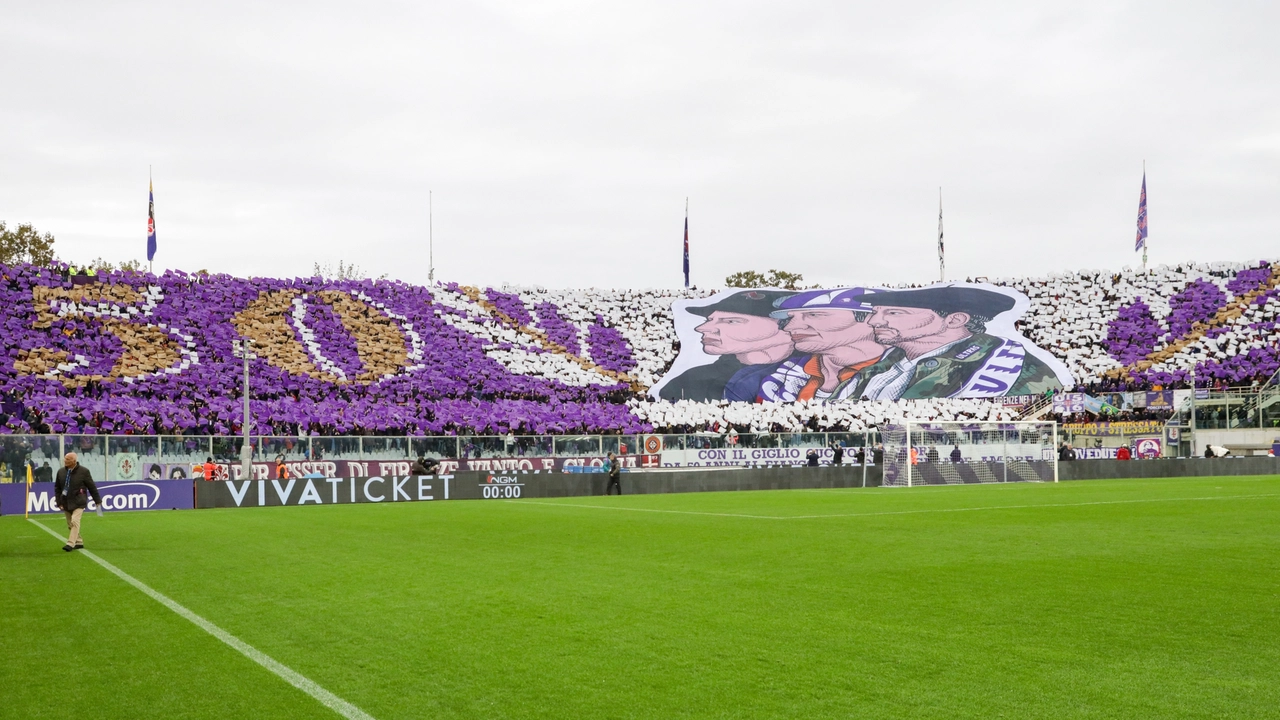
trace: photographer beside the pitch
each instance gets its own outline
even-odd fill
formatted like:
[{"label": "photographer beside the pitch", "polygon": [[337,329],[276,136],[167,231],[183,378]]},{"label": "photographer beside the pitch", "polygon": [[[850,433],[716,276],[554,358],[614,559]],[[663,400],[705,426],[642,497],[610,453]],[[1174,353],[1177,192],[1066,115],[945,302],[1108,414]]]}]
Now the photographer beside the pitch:
[{"label": "photographer beside the pitch", "polygon": [[439,461],[433,458],[428,459],[421,455],[412,463],[410,474],[416,476],[435,475],[439,468]]},{"label": "photographer beside the pitch", "polygon": [[101,497],[89,470],[78,463],[77,455],[73,452],[65,455],[63,469],[59,470],[55,479],[55,503],[65,514],[69,532],[67,544],[61,549],[68,552],[85,547],[80,534],[81,518],[88,504],[88,496],[91,495],[101,514],[102,502]]}]

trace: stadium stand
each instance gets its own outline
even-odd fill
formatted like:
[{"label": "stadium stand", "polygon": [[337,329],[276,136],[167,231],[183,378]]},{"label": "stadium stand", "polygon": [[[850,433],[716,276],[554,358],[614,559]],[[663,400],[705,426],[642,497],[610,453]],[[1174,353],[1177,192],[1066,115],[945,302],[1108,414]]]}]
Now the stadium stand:
[{"label": "stadium stand", "polygon": [[[707,291],[605,289],[477,288],[450,283],[424,287],[396,281],[244,278],[189,273],[72,275],[66,268],[0,267],[0,324],[7,340],[0,361],[0,432],[227,435],[239,433],[242,361],[232,343],[243,336],[255,341],[250,386],[257,434],[530,434],[674,432],[733,427],[742,432],[862,429],[895,417],[929,420],[1008,420],[1019,414],[998,400],[935,399],[897,402],[761,404],[652,401],[646,393],[679,354],[670,305],[676,299],[708,296]],[[1092,392],[1187,387],[1193,367],[1199,387],[1262,383],[1280,368],[1280,264],[1256,262],[1161,266],[1144,273],[1090,271],[990,281],[1018,289],[1032,300],[1019,328],[1026,337],[1066,362],[1080,390]]]}]

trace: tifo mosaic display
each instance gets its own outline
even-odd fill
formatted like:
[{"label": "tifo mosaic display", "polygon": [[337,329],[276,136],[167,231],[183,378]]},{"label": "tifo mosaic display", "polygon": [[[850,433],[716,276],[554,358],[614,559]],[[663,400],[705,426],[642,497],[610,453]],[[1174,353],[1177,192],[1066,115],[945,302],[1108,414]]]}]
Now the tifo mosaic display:
[{"label": "tifo mosaic display", "polygon": [[[0,322],[6,341],[0,355],[0,431],[10,433],[239,434],[241,361],[232,344],[242,337],[255,340],[251,382],[255,434],[637,432],[730,423],[755,430],[858,429],[903,414],[917,419],[1005,419],[1015,416],[997,400],[943,398],[895,402],[699,403],[652,401],[646,396],[678,354],[671,303],[710,295],[699,291],[488,289],[447,284],[424,287],[393,281],[240,278],[168,272],[161,276],[117,273],[91,278],[26,265],[0,268]],[[1103,381],[1135,389],[1185,383],[1193,366],[1200,384],[1266,379],[1279,368],[1280,265],[1217,263],[1113,274],[1093,271],[1040,278],[990,281],[1026,293],[1031,303],[1018,328],[1025,337],[1063,362],[1077,385]]]}]

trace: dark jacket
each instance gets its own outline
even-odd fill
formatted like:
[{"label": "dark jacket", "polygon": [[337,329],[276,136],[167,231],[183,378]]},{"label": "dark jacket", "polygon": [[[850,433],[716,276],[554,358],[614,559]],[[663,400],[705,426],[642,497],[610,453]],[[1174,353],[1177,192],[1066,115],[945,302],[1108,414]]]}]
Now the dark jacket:
[{"label": "dark jacket", "polygon": [[838,465],[842,464],[843,457],[844,453],[844,448],[840,446],[836,446],[833,450],[833,458],[832,460],[833,464]]},{"label": "dark jacket", "polygon": [[438,461],[429,458],[425,463],[415,460],[412,464],[410,472],[411,475],[434,475],[438,469],[439,465]]},{"label": "dark jacket", "polygon": [[[69,470],[64,467],[58,470],[55,480],[55,501],[59,507],[65,511],[87,508],[89,495],[101,506],[101,497],[89,470],[78,464]],[[64,486],[66,490],[65,499],[63,495]]]},{"label": "dark jacket", "polygon": [[1059,461],[1069,461],[1077,459],[1075,449],[1064,446],[1059,451]]},{"label": "dark jacket", "polygon": [[[736,373],[745,366],[733,355],[723,355],[711,364],[690,368],[670,381],[659,393],[661,398],[673,402],[683,399],[702,402],[724,399],[726,386]],[[767,368],[771,366],[761,366]]]},{"label": "dark jacket", "polygon": [[620,479],[621,467],[620,459],[616,458],[608,461],[609,464],[608,471],[609,476],[612,480],[616,480]]},{"label": "dark jacket", "polygon": [[[911,379],[899,399],[956,397],[973,376],[981,370],[989,357],[999,351],[1004,341],[1000,338],[980,333],[970,337],[937,356],[926,359],[915,366]],[[1015,395],[1038,394],[1062,387],[1054,372],[1038,358],[1028,351],[1024,356],[1020,373],[1014,378],[981,376],[988,382],[988,389],[998,395]],[[906,355],[897,347],[890,349],[878,362],[860,372],[837,388],[836,393],[840,393],[847,382],[859,383],[850,397],[859,398],[863,396],[870,381],[874,376],[887,371]]]}]

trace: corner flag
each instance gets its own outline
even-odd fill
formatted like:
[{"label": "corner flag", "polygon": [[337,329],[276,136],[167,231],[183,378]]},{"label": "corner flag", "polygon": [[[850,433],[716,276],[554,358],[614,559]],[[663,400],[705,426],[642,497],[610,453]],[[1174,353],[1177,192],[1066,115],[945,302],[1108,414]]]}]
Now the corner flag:
[{"label": "corner flag", "polygon": [[157,241],[155,228],[153,183],[149,180],[149,203],[147,229],[147,258],[149,263],[153,261],[157,246]]},{"label": "corner flag", "polygon": [[26,465],[26,496],[24,501],[25,505],[24,512],[24,518],[29,518],[30,500],[30,493],[33,482],[33,476],[31,464],[28,462]]}]

